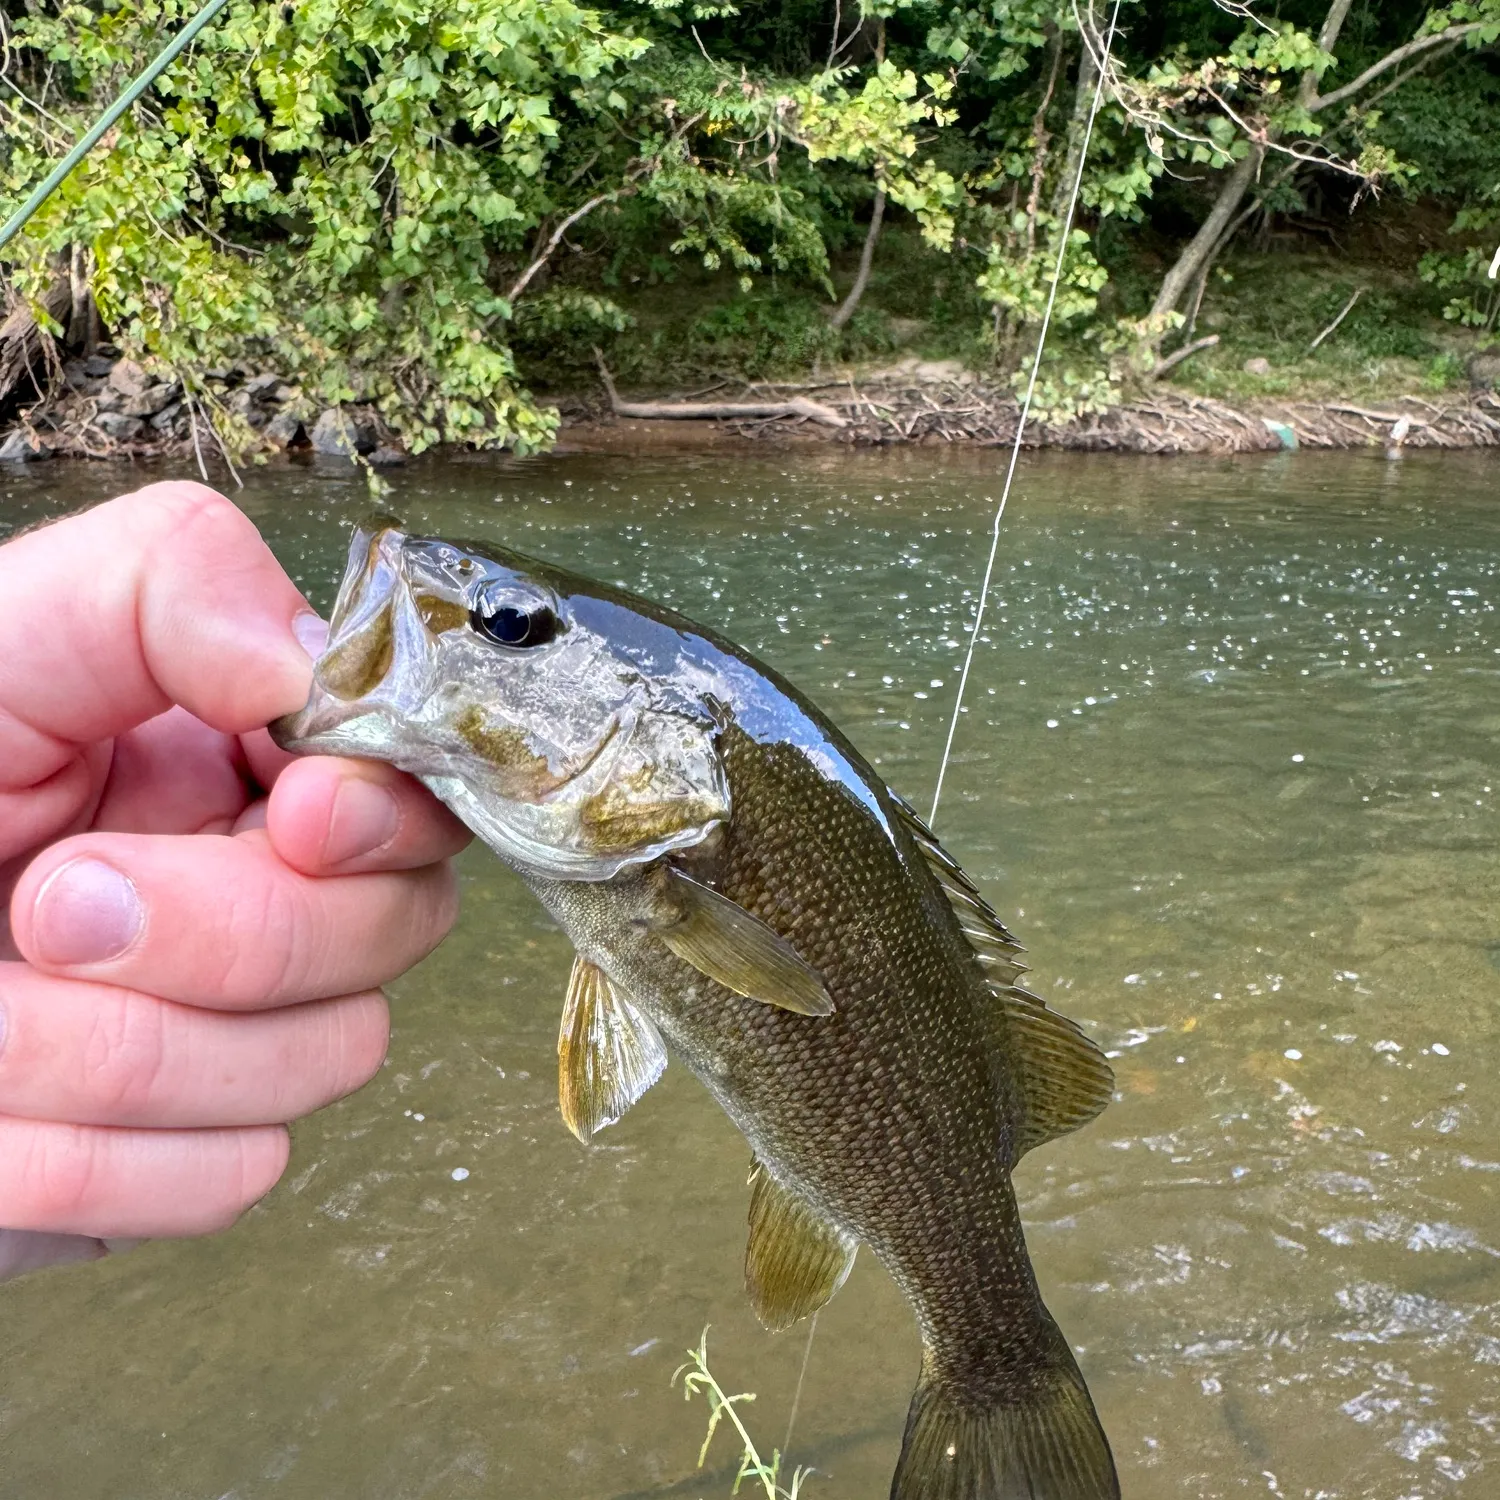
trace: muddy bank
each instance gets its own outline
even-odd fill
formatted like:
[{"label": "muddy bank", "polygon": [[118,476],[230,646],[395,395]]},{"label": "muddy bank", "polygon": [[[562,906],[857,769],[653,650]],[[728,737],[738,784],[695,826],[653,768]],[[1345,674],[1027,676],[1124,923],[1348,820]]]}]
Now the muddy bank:
[{"label": "muddy bank", "polygon": [[[989,383],[952,361],[906,361],[896,367],[795,383],[720,382],[704,391],[626,399],[609,390],[558,396],[560,448],[599,451],[737,447],[748,442],[1009,446],[1015,437],[1020,405],[1010,389]],[[21,412],[0,436],[0,461],[29,462],[54,456],[190,458],[216,449],[215,424],[234,423],[238,443],[270,453],[308,451],[393,465],[405,458],[399,440],[372,406],[323,407],[275,372],[238,366],[213,373],[207,389],[195,394],[127,359],[98,354],[67,363],[49,399]],[[1410,393],[1366,402],[1263,400],[1234,406],[1161,384],[1107,410],[1060,422],[1031,418],[1024,438],[1027,447],[1159,455],[1372,447],[1457,448],[1500,446],[1500,399],[1493,388],[1447,393],[1436,400]]]}]

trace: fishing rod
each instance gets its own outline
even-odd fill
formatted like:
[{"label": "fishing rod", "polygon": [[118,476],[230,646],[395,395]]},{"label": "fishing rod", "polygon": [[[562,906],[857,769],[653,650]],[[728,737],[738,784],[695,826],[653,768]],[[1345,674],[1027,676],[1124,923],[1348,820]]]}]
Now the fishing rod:
[{"label": "fishing rod", "polygon": [[229,0],[209,0],[202,8],[112,103],[88,131],[0,229],[0,250],[15,236],[107,132],[170,64],[224,8]]}]

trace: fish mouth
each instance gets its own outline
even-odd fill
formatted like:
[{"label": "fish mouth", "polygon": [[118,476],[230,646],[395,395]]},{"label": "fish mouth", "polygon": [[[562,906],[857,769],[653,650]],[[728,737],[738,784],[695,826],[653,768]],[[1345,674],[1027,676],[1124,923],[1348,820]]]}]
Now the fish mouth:
[{"label": "fish mouth", "polygon": [[373,697],[388,677],[396,658],[400,620],[398,607],[405,580],[402,552],[406,537],[399,521],[381,515],[360,523],[351,540],[346,567],[331,616],[327,645],[314,663],[313,682],[304,708],[274,720],[268,727],[273,742],[291,754],[335,748],[329,737],[364,718],[391,719],[391,711]]}]

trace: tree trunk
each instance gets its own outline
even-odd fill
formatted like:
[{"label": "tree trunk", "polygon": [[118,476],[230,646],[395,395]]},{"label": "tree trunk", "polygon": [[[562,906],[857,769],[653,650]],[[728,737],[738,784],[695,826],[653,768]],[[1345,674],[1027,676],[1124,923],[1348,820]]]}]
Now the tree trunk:
[{"label": "tree trunk", "polygon": [[830,317],[830,327],[840,331],[849,321],[857,307],[867,286],[871,272],[875,246],[880,234],[887,197],[883,189],[877,188],[872,211],[872,217],[862,250],[855,281],[843,302]]},{"label": "tree trunk", "polygon": [[[12,297],[10,311],[0,323],[0,403],[6,402],[28,376],[39,396],[48,387],[48,363],[55,363],[56,356],[53,338],[38,322],[28,302]],[[48,316],[55,321],[59,320],[71,309],[72,295],[69,278],[64,274],[56,279],[40,301]]]},{"label": "tree trunk", "polygon": [[[830,326],[836,331],[844,329],[857,307],[867,286],[872,266],[874,250],[880,234],[886,202],[885,191],[877,184],[870,224],[862,250],[855,280],[847,296],[830,318]],[[874,54],[877,65],[884,61],[886,42],[886,20],[881,16],[875,33]]]},{"label": "tree trunk", "polygon": [[1175,310],[1205,263],[1219,244],[1220,238],[1256,177],[1265,154],[1265,145],[1253,142],[1248,152],[1233,168],[1223,181],[1216,201],[1208,217],[1164,277],[1151,311],[1152,320],[1159,321]]},{"label": "tree trunk", "polygon": [[[1352,0],[1331,0],[1330,7],[1319,33],[1318,44],[1320,51],[1331,52],[1336,44],[1344,22],[1352,5]],[[1309,70],[1302,76],[1298,101],[1305,107],[1311,105],[1317,97],[1318,81],[1316,74]]]},{"label": "tree trunk", "polygon": [[1054,190],[1051,211],[1054,222],[1061,222],[1078,176],[1081,155],[1098,72],[1090,47],[1086,43],[1081,51],[1072,115],[1067,128],[1067,148],[1066,159]]},{"label": "tree trunk", "polygon": [[91,294],[89,282],[89,257],[84,245],[76,243],[71,247],[69,265],[70,311],[66,328],[65,341],[68,347],[87,351],[91,326]]}]

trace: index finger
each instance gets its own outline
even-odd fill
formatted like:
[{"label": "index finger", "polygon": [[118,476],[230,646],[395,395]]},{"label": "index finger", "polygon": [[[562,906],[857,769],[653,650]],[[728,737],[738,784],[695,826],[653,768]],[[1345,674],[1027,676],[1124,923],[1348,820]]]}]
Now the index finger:
[{"label": "index finger", "polygon": [[303,704],[311,678],[311,659],[298,644],[292,621],[310,609],[246,516],[224,497],[200,484],[180,481],[156,484],[12,540],[0,549],[0,595],[7,603],[0,625],[0,788],[34,785],[68,764],[79,746],[115,736],[177,704],[224,733],[245,732]]}]

